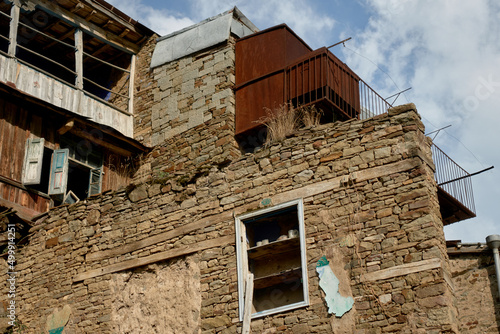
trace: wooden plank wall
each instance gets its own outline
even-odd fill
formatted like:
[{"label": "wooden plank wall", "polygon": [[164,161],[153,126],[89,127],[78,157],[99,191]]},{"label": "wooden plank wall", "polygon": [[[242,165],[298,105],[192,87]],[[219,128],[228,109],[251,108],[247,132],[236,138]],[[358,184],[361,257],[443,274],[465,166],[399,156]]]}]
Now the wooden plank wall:
[{"label": "wooden plank wall", "polygon": [[30,210],[38,212],[43,212],[47,210],[49,206],[50,200],[39,195],[26,191],[22,186],[22,172],[26,140],[30,137],[44,137],[48,143],[48,146],[54,146],[54,134],[50,122],[43,122],[42,117],[33,114],[24,107],[8,101],[0,97],[0,176],[9,180],[9,183],[4,182],[0,182],[0,199],[9,202],[20,205]]},{"label": "wooden plank wall", "polygon": [[[48,110],[44,111],[42,106],[27,103],[17,100],[10,100],[4,95],[0,95],[0,178],[4,178],[10,182],[4,182],[0,179],[0,200],[20,205],[31,210],[41,213],[46,211],[49,207],[50,199],[44,197],[28,191],[22,185],[22,171],[25,152],[25,143],[28,138],[45,138],[45,146],[51,149],[59,148],[59,136],[56,129],[63,124],[61,117],[57,117]],[[103,155],[103,168],[102,191],[111,190],[117,190],[127,185],[130,179],[127,160],[99,145]]]},{"label": "wooden plank wall", "polygon": [[104,173],[102,181],[102,190],[117,190],[128,185],[131,179],[133,164],[126,159],[108,150],[105,152],[103,168]]}]

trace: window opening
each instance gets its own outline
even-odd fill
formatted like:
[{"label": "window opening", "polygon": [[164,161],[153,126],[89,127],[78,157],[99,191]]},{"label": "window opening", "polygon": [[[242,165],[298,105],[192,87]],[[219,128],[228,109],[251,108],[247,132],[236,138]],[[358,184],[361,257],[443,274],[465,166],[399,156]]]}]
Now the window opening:
[{"label": "window opening", "polygon": [[68,179],[68,183],[67,190],[73,192],[79,199],[83,199],[88,197],[89,182],[90,174],[91,169],[90,168],[75,161],[70,158],[69,164]]},{"label": "window opening", "polygon": [[252,311],[252,318],[258,317],[308,305],[307,270],[305,252],[305,243],[302,200],[298,200],[241,216],[236,218],[237,237],[240,242],[238,249],[238,263],[240,306],[240,319],[243,315],[244,299],[249,296],[244,296],[245,283],[249,274],[253,274]]},{"label": "window opening", "polygon": [[1,1],[0,4],[0,52],[7,54],[8,51],[9,41],[10,22],[11,18],[10,14],[12,5],[5,2],[6,1]]}]

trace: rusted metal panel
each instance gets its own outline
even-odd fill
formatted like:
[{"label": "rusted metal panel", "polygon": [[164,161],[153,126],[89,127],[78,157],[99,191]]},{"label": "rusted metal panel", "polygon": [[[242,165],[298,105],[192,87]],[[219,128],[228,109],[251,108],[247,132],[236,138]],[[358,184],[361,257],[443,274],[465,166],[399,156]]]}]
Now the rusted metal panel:
[{"label": "rusted metal panel", "polygon": [[257,81],[239,90],[236,95],[237,114],[236,115],[236,134],[240,134],[256,127],[261,124],[260,120],[267,115],[266,108],[276,107],[284,103],[284,92],[283,88],[284,76],[284,72],[280,72]]},{"label": "rusted metal panel", "polygon": [[285,67],[292,61],[311,52],[311,48],[304,42],[289,28],[283,24],[240,39],[236,44],[236,111],[236,135],[259,126],[259,119],[266,115],[265,108],[274,108],[285,102]]},{"label": "rusted metal panel", "polygon": [[288,64],[299,57],[303,56],[310,52],[311,48],[304,42],[289,28],[283,24],[260,32],[238,40],[236,44],[236,85],[238,85],[284,68]]},{"label": "rusted metal panel", "polygon": [[325,48],[313,51],[296,35],[284,24],[241,39],[236,44],[236,135],[260,126],[260,118],[265,115],[265,108],[273,108],[289,102],[296,106],[301,106],[314,104],[324,109],[324,112],[339,114],[335,117],[341,119],[358,118],[360,111],[359,77],[342,62]]}]

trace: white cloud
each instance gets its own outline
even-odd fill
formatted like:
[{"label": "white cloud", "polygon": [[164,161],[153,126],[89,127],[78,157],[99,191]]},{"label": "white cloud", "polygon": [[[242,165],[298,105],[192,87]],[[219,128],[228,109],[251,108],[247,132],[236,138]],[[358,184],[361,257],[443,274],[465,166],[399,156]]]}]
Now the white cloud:
[{"label": "white cloud", "polygon": [[171,33],[194,24],[195,22],[184,14],[177,13],[169,10],[155,8],[146,5],[140,0],[110,0],[109,3],[115,6],[120,10],[131,17],[157,33],[161,36]]},{"label": "white cloud", "polygon": [[[499,150],[496,146],[500,141],[500,114],[497,110],[500,100],[500,3],[486,0],[456,2],[451,0],[437,1],[401,1],[367,0],[372,15],[366,29],[358,33],[348,46],[377,64],[390,75],[391,79],[372,63],[347,49],[343,49],[347,64],[384,97],[410,86],[412,90],[405,94],[409,101],[415,103],[426,124],[428,132],[450,124],[454,125],[440,134],[435,141],[451,157],[471,173],[492,165],[500,166]],[[478,218],[455,224],[445,229],[447,237],[469,241],[483,241],[488,234],[500,232],[500,222],[496,218],[496,207],[500,193],[494,186],[498,181],[498,171],[493,171],[473,177],[473,182]],[[405,103],[405,99],[400,98],[397,103]]]},{"label": "white cloud", "polygon": [[336,21],[324,11],[322,5],[314,6],[316,2],[309,2],[305,0],[261,0],[247,1],[239,0],[235,1],[223,0],[190,0],[191,11],[196,14],[198,20],[202,20],[228,10],[232,8],[236,5],[252,23],[262,30],[278,24],[285,23],[293,30],[308,44],[313,48],[321,47],[331,42],[331,38],[325,38],[331,35]]}]

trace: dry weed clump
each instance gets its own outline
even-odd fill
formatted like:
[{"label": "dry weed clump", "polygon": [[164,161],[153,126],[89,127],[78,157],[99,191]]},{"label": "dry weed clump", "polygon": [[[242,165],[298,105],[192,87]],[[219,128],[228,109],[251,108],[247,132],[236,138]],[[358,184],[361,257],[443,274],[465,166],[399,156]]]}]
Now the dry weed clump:
[{"label": "dry weed clump", "polygon": [[294,133],[299,127],[310,127],[319,125],[323,111],[316,109],[315,105],[296,108],[291,104],[284,104],[273,109],[265,108],[267,115],[259,119],[259,122],[264,124],[267,128],[267,135],[265,145],[269,145],[274,142],[283,140],[288,136]]},{"label": "dry weed clump", "polygon": [[263,123],[267,128],[267,135],[265,144],[268,145],[273,142],[282,140],[293,133],[297,129],[299,121],[298,116],[297,110],[290,104],[284,104],[273,109],[265,108],[267,115],[259,119],[259,122]]},{"label": "dry weed clump", "polygon": [[304,127],[311,127],[316,126],[320,124],[321,117],[323,113],[323,112],[320,108],[319,110],[313,105],[309,105],[311,106],[300,107],[298,108],[300,116],[300,119]]}]

